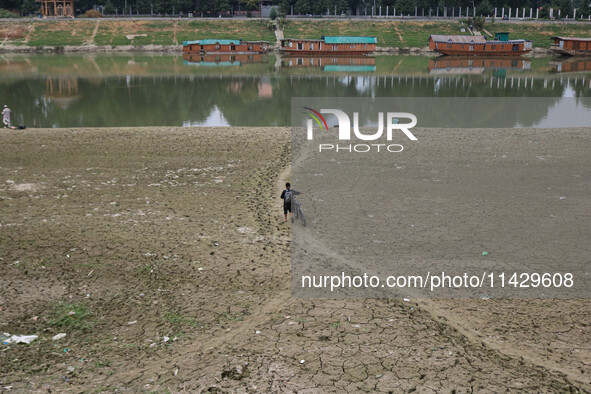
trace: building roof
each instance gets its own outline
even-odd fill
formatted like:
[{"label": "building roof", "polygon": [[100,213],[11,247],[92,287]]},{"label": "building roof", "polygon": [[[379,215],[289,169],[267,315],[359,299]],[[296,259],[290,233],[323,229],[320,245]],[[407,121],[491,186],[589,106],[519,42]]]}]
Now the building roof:
[{"label": "building roof", "polygon": [[429,38],[436,42],[442,42],[463,43],[485,43],[487,39],[483,36],[456,35],[431,35]]},{"label": "building roof", "polygon": [[187,41],[183,41],[183,46],[192,45],[194,44],[199,45],[213,45],[217,44],[222,45],[229,45],[233,44],[236,45],[240,45],[241,41],[240,39],[202,39],[204,40]]},{"label": "building roof", "polygon": [[586,42],[591,41],[591,38],[584,38],[570,37],[566,37],[554,36],[556,37],[552,37],[552,39],[558,39],[572,41]]},{"label": "building roof", "polygon": [[326,44],[377,44],[377,37],[360,37],[338,36],[325,36],[324,40]]}]

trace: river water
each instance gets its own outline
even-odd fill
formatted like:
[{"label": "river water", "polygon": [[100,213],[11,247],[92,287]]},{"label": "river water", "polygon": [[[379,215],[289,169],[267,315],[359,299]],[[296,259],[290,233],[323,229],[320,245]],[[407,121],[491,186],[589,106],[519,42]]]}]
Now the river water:
[{"label": "river water", "polygon": [[290,58],[277,55],[184,57],[180,55],[142,54],[87,54],[79,55],[0,55],[0,99],[13,110],[13,124],[31,127],[186,126],[290,126],[291,97],[533,97],[574,98],[591,96],[591,59],[566,59],[553,57],[506,59],[461,58],[402,55],[386,55],[352,58]]}]

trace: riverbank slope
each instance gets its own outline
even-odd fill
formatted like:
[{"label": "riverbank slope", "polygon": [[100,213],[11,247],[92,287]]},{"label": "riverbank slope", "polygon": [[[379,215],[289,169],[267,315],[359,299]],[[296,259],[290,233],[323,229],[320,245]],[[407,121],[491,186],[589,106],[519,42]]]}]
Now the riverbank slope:
[{"label": "riverbank slope", "polygon": [[[238,19],[234,20],[184,19],[141,19],[121,20],[109,19],[41,20],[0,20],[0,52],[65,51],[180,51],[183,41],[204,38],[241,38],[247,40],[264,40],[275,43],[275,34],[267,28],[267,20]],[[350,35],[377,36],[379,50],[416,50],[427,47],[429,34],[461,34],[459,21],[445,21],[331,20],[313,20],[290,20],[284,32],[284,37],[318,38],[322,35]],[[589,23],[558,23],[536,22],[504,23],[495,22],[486,24],[486,29],[492,33],[499,31],[511,32],[511,38],[523,38],[533,40],[534,47],[546,49],[550,46],[550,37],[557,35],[570,36],[588,36]]]}]

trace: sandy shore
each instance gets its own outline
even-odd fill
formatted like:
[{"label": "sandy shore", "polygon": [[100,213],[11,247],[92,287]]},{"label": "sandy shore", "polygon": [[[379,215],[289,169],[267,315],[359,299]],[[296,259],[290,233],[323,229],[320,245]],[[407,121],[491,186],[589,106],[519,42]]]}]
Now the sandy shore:
[{"label": "sandy shore", "polygon": [[[142,129],[79,129],[0,131],[0,270],[0,333],[40,336],[30,345],[0,345],[0,386],[15,390],[58,391],[158,390],[289,391],[500,391],[522,389],[530,391],[591,390],[591,307],[588,300],[383,300],[292,300],[290,290],[290,230],[282,221],[278,195],[289,168],[289,129],[203,128],[146,128]],[[588,130],[569,144],[588,144]],[[499,142],[510,131],[495,130]],[[66,338],[51,340],[57,333],[67,333]],[[519,166],[519,159],[506,164]]]}]

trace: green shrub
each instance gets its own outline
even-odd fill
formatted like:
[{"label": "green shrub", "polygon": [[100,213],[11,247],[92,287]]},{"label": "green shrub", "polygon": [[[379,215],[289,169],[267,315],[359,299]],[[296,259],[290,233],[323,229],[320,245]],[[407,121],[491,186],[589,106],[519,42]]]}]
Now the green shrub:
[{"label": "green shrub", "polygon": [[103,15],[100,11],[92,9],[87,11],[80,17],[87,18],[99,18],[103,17]]},{"label": "green shrub", "polygon": [[14,18],[19,17],[19,15],[10,11],[3,9],[0,8],[0,18]]}]

